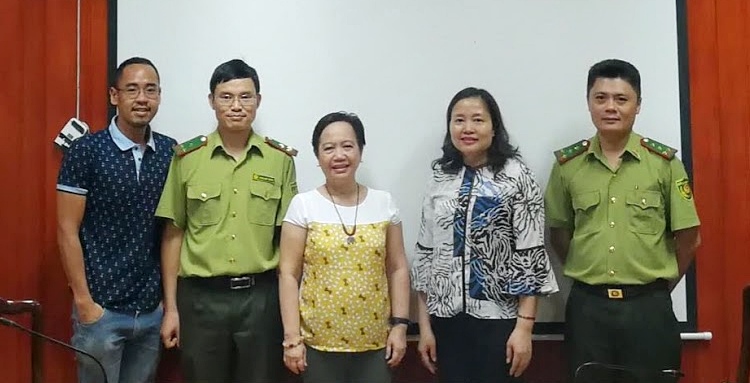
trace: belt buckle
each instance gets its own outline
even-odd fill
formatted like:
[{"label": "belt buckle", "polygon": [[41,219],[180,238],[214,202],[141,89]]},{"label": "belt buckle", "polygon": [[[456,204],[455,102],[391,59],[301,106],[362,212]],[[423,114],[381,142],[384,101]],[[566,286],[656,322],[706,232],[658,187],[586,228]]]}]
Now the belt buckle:
[{"label": "belt buckle", "polygon": [[234,290],[241,289],[251,288],[254,284],[254,278],[250,276],[245,276],[243,277],[236,277],[230,278],[230,289]]},{"label": "belt buckle", "polygon": [[613,299],[622,299],[624,298],[622,289],[607,289],[607,292],[608,298]]}]

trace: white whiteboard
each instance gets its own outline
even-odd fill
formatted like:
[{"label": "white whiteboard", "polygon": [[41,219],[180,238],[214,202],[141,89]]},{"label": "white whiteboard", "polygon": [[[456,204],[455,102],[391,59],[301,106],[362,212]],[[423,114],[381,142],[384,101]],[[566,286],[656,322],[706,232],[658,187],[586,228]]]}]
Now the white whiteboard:
[{"label": "white whiteboard", "polygon": [[[676,13],[675,0],[391,0],[369,1],[325,0],[221,0],[119,0],[117,6],[117,63],[134,55],[151,59],[160,70],[163,95],[161,108],[153,124],[155,129],[182,141],[215,129],[215,117],[207,102],[209,77],[217,65],[232,58],[241,58],[258,70],[263,98],[254,127],[261,134],[270,136],[301,150],[296,160],[300,190],[309,190],[324,182],[309,144],[315,122],[327,112],[343,110],[357,113],[364,121],[367,143],[359,173],[359,182],[392,192],[401,210],[407,250],[410,254],[417,235],[423,187],[430,173],[430,162],[438,156],[445,129],[445,109],[452,96],[467,85],[485,88],[496,97],[511,137],[544,188],[553,159],[552,151],[595,133],[585,105],[586,72],[594,62],[607,58],[621,58],[632,62],[641,70],[643,103],[635,130],[674,147],[681,148]],[[539,317],[542,322],[563,322],[568,283],[556,265],[563,292],[542,300]],[[673,293],[675,313],[680,321],[688,320],[684,281]]]}]

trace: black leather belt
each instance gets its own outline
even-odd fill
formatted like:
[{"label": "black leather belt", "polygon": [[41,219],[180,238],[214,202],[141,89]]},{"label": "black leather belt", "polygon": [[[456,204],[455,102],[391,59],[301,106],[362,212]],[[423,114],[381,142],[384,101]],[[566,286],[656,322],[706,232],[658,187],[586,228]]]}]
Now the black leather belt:
[{"label": "black leather belt", "polygon": [[637,296],[652,292],[668,290],[669,284],[667,280],[663,279],[658,279],[655,281],[647,284],[637,285],[612,285],[608,284],[596,285],[591,285],[578,281],[574,281],[574,287],[584,291],[590,294],[611,299],[624,299],[633,298]]},{"label": "black leather belt", "polygon": [[185,281],[198,286],[220,290],[237,290],[250,288],[260,283],[273,281],[277,280],[277,269],[272,269],[261,273],[249,274],[234,276],[195,277],[189,277],[181,278]]}]

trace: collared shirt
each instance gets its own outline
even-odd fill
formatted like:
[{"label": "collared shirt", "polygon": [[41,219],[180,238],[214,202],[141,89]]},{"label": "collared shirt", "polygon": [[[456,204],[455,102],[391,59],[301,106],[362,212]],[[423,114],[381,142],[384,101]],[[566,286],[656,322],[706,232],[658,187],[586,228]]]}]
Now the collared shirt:
[{"label": "collared shirt", "polygon": [[[148,138],[144,147],[134,142],[125,136],[116,125],[117,116],[114,116],[111,121],[107,129],[108,130],[112,140],[119,149],[124,152],[131,151],[133,156],[133,165],[136,173],[136,177],[139,181],[141,166],[146,149],[149,148],[155,152],[156,150],[156,142],[150,128],[147,128]],[[68,185],[58,184],[56,189],[76,194],[84,195],[89,191],[85,189],[73,187]]]},{"label": "collared shirt", "polygon": [[601,150],[598,134],[592,138],[586,151],[561,165],[557,162],[553,165],[545,197],[547,222],[550,227],[566,228],[573,233],[564,268],[565,275],[589,284],[646,284],[660,278],[674,280],[678,272],[672,232],[700,225],[683,163],[676,157],[668,160],[640,145],[641,135],[631,133],[617,170],[610,167]]},{"label": "collared shirt", "polygon": [[156,144],[153,138],[150,128],[147,128],[148,138],[145,145],[143,146],[136,143],[131,140],[122,133],[116,123],[117,116],[114,116],[108,128],[115,144],[123,151],[131,151],[133,156],[135,169],[137,177],[140,178],[140,171],[143,158],[146,151],[149,147],[152,151],[156,151]]},{"label": "collared shirt", "polygon": [[429,314],[441,317],[450,317],[463,312],[478,318],[493,319],[508,319],[517,317],[518,296],[550,294],[559,290],[544,245],[544,209],[541,191],[531,172],[520,159],[510,158],[500,172],[495,174],[487,167],[476,169],[465,167],[456,174],[446,173],[438,167],[434,169],[422,206],[422,220],[416,248],[417,255],[411,270],[414,289],[426,293]]},{"label": "collared shirt", "polygon": [[175,225],[185,231],[180,258],[180,277],[195,276],[202,277],[256,273],[276,268],[278,264],[278,249],[275,234],[282,221],[292,197],[297,193],[296,175],[293,159],[288,155],[264,142],[263,138],[254,133],[250,135],[246,152],[236,160],[225,151],[218,130],[207,136],[206,145],[184,155],[174,157],[171,164],[169,174],[156,215],[172,220]]},{"label": "collared shirt", "polygon": [[157,307],[161,299],[160,266],[160,248],[161,228],[154,215],[167,174],[172,152],[168,149],[177,142],[166,136],[152,132],[150,140],[152,144],[143,156],[139,173],[134,166],[134,158],[130,151],[124,150],[118,145],[112,133],[120,130],[109,128],[83,137],[75,141],[64,157],[59,173],[57,190],[86,196],[86,204],[79,235],[82,246],[87,283],[94,301],[109,309],[117,311],[151,311]]}]

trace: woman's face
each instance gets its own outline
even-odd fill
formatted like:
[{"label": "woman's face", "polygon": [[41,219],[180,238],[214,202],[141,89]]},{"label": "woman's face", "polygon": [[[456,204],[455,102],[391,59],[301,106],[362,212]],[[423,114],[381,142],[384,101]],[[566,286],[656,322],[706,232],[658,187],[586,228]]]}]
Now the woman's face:
[{"label": "woman's face", "polygon": [[361,161],[361,153],[353,127],[348,122],[339,121],[330,124],[324,128],[321,134],[318,150],[318,162],[327,180],[332,180],[350,177],[354,177],[357,169]]},{"label": "woman's face", "polygon": [[479,166],[487,163],[487,154],[493,138],[494,134],[491,118],[489,111],[483,100],[478,97],[471,97],[460,100],[456,103],[451,111],[450,130],[451,139],[453,144],[462,155],[466,165],[471,166]]}]

